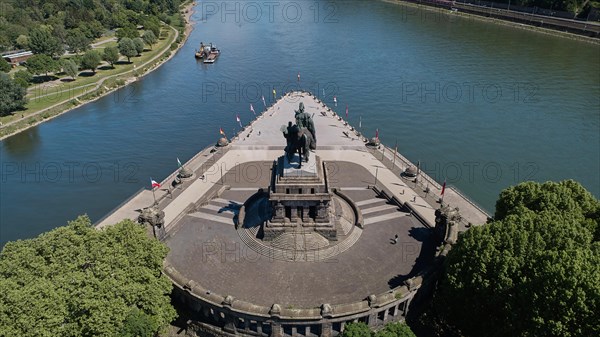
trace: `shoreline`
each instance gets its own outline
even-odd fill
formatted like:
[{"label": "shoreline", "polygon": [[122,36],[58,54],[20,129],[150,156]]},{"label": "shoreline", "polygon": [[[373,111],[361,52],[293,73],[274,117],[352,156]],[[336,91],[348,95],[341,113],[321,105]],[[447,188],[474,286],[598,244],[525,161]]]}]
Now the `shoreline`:
[{"label": "shoreline", "polygon": [[459,11],[455,12],[450,12],[446,9],[442,7],[438,7],[424,3],[417,3],[407,0],[380,0],[384,2],[397,5],[404,5],[429,11],[440,13],[447,15],[459,16],[466,19],[474,19],[483,22],[501,25],[513,28],[522,29],[556,37],[566,38],[572,40],[589,43],[593,45],[600,45],[600,39],[559,30],[548,28],[535,26],[513,21],[471,13]]},{"label": "shoreline", "polygon": [[[123,79],[125,84],[113,87],[101,93],[97,96],[81,102],[79,98],[95,91],[107,88],[104,82],[115,77],[131,72],[132,74],[137,70],[131,70],[121,74],[117,74],[102,79],[96,84],[97,88],[88,92],[84,92],[76,97],[71,98],[39,111],[21,121],[25,121],[29,118],[35,118],[40,114],[46,111],[62,105],[69,104],[74,101],[80,103],[73,106],[64,108],[64,110],[45,118],[42,115],[42,119],[29,124],[23,128],[19,128],[5,135],[0,136],[1,141],[25,131],[31,128],[39,125],[85,105],[96,101],[101,98],[106,96],[135,82],[154,71],[167,62],[176,55],[187,41],[189,35],[194,29],[194,22],[190,20],[195,11],[194,8],[197,4],[194,0],[179,9],[183,12],[183,17],[185,22],[184,37],[175,50],[171,50],[168,44],[166,52],[170,52],[169,56],[163,60],[153,65],[150,65],[146,71],[142,74],[134,75]],[[171,25],[166,25],[175,31],[174,43],[179,35],[179,31]],[[163,54],[157,54],[156,58],[159,59]],[[10,124],[1,127],[3,128],[10,126]],[[152,63],[151,59],[148,63]],[[142,69],[145,67],[139,67]]]}]

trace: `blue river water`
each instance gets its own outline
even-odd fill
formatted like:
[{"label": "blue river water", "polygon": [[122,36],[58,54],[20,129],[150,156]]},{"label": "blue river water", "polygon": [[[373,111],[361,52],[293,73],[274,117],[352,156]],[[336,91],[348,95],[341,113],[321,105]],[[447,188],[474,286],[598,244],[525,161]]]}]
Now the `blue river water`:
[{"label": "blue river water", "polygon": [[[280,92],[298,88],[312,90],[332,106],[336,95],[340,113],[349,105],[349,121],[371,137],[378,128],[381,141],[392,147],[397,141],[399,151],[440,182],[447,180],[491,212],[500,190],[526,180],[538,181],[576,179],[597,197],[600,193],[600,46],[436,11],[429,11],[378,1],[204,2],[198,5],[193,18],[197,23],[188,41],[174,58],[141,80],[114,93],[0,142],[0,246],[8,241],[32,237],[85,213],[97,220],[153,179],[161,180],[177,168],[176,157],[184,161],[218,140],[220,127],[230,134],[237,131],[236,114],[247,124],[253,116],[249,104],[261,111],[263,94],[269,102],[273,88]],[[201,42],[215,42],[223,53],[214,65],[198,64],[192,54]]]}]

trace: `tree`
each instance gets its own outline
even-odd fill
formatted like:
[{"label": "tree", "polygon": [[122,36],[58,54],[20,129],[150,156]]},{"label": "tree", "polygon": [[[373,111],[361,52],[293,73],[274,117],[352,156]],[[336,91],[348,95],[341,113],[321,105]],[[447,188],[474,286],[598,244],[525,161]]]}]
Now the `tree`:
[{"label": "tree", "polygon": [[90,40],[79,28],[75,28],[68,31],[66,39],[66,42],[69,47],[70,52],[77,53],[85,51],[90,49]]},{"label": "tree", "polygon": [[103,52],[102,59],[108,63],[114,68],[114,64],[119,61],[119,51],[117,47],[106,47]]},{"label": "tree", "polygon": [[142,40],[142,38],[137,37],[139,38],[135,38],[132,40],[134,44],[137,54],[139,57],[144,50],[145,43],[144,45],[144,40]]},{"label": "tree", "polygon": [[79,68],[75,61],[70,60],[66,59],[62,61],[62,66],[63,70],[66,75],[71,77],[74,81],[77,76],[79,71]]},{"label": "tree", "polygon": [[47,55],[43,54],[39,54],[31,57],[26,61],[25,65],[30,73],[37,75],[45,74],[48,77],[48,73],[57,71],[59,70],[59,66],[58,62],[51,57]]},{"label": "tree", "polygon": [[342,337],[370,337],[371,335],[371,331],[369,327],[364,323],[363,322],[359,322],[357,323],[349,323],[345,325],[342,335]]},{"label": "tree", "polygon": [[480,227],[473,228],[461,235],[447,257],[445,264],[446,272],[440,283],[435,300],[437,309],[448,322],[456,327],[464,336],[591,336],[600,334],[600,321],[596,318],[600,308],[600,245],[597,234],[600,223],[600,202],[575,181],[564,181],[559,183],[550,182],[542,184],[529,182],[504,190],[496,204],[495,221]]},{"label": "tree", "polygon": [[81,61],[81,69],[88,69],[95,73],[96,72],[96,68],[100,65],[101,61],[101,57],[99,53],[97,51],[93,50],[89,50],[82,56]]},{"label": "tree", "polygon": [[161,273],[163,259],[169,249],[158,241],[148,237],[143,227],[131,221],[127,220],[99,231],[92,227],[88,217],[80,217],[64,227],[60,227],[32,239],[7,243],[0,255],[0,336],[119,336],[142,321],[154,333],[164,329],[177,315],[170,303],[171,282]]},{"label": "tree", "polygon": [[[0,116],[8,115],[12,112],[23,108],[27,102],[26,96],[26,89],[19,85],[6,74],[0,72]],[[2,335],[1,328],[0,329],[0,335]],[[0,286],[0,293],[2,290]],[[0,308],[2,307],[0,304]]]},{"label": "tree", "polygon": [[145,32],[142,37],[145,43],[149,45],[152,50],[152,44],[156,43],[157,39],[156,35],[150,30],[149,30]]},{"label": "tree", "polygon": [[118,39],[118,41],[120,41],[125,38],[128,38],[133,39],[139,37],[139,33],[136,28],[135,25],[131,24],[127,24],[127,25],[117,30],[115,35]]},{"label": "tree", "polygon": [[29,48],[29,40],[28,36],[24,35],[19,35],[16,40],[17,47],[20,48],[25,49]]},{"label": "tree", "polygon": [[349,323],[345,325],[342,337],[416,337],[412,331],[406,324],[402,322],[394,323],[390,323],[386,324],[382,330],[375,332],[371,331],[369,327],[363,322],[356,323]]},{"label": "tree", "polygon": [[32,30],[29,37],[29,44],[31,51],[35,54],[44,54],[50,56],[54,56],[58,57],[64,53],[64,50],[59,40],[51,35],[47,28],[40,27]]},{"label": "tree", "polygon": [[137,52],[136,47],[133,41],[129,38],[124,38],[119,41],[118,46],[119,52],[129,60],[127,61],[131,63],[130,58],[136,56]]},{"label": "tree", "polygon": [[2,57],[0,57],[0,71],[3,72],[8,73],[12,68],[12,66]]},{"label": "tree", "polygon": [[374,337],[416,337],[412,330],[411,330],[409,326],[404,323],[400,322],[401,323],[392,323],[386,324],[385,328],[381,330],[374,334]]},{"label": "tree", "polygon": [[14,77],[14,81],[21,86],[21,87],[26,88],[30,85],[33,79],[33,76],[29,71],[25,70],[20,70],[16,72],[15,72],[13,76]]}]

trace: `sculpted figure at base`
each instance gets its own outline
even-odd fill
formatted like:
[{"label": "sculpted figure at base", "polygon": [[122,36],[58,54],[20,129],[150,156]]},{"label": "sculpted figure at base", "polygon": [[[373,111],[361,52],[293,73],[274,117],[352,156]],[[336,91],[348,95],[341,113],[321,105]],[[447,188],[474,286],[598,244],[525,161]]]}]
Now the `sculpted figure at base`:
[{"label": "sculpted figure at base", "polygon": [[286,139],[287,143],[285,151],[288,161],[292,160],[295,153],[299,153],[299,162],[301,168],[303,162],[308,162],[309,158],[310,150],[310,144],[313,143],[312,135],[306,129],[302,129],[297,126],[299,125],[293,125],[290,120],[287,127],[285,125],[281,127],[281,131]]}]

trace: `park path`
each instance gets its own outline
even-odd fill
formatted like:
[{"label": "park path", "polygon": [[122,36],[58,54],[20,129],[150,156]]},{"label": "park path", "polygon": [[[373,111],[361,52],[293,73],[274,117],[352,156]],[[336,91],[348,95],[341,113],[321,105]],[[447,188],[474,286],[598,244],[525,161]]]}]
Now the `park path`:
[{"label": "park path", "polygon": [[[129,73],[133,73],[136,69],[133,69],[125,72],[119,73],[102,78],[98,82],[71,88],[37,97],[44,97],[50,95],[54,95],[70,91],[74,91],[83,88],[95,85],[91,90],[87,90],[76,96],[62,100],[50,106],[28,115],[27,117],[34,117],[74,99],[77,100],[84,95],[91,91],[97,90],[103,85],[106,80],[125,75]],[[169,25],[168,27],[175,32],[172,40],[158,53],[150,59],[136,68],[141,69],[147,65],[150,64],[163,55],[166,51],[170,49],[172,43],[178,38],[179,34],[178,30]],[[0,126],[0,128],[4,128],[19,122],[22,120],[16,119]],[[169,61],[168,60],[176,53],[172,53],[170,57],[162,63]],[[11,135],[6,135],[0,139],[3,139]],[[59,115],[67,111],[67,110],[58,114]],[[14,133],[16,133],[23,130],[19,130]],[[103,44],[108,42],[102,41]],[[157,68],[158,66],[148,72]],[[33,124],[37,126],[37,123]]]}]

